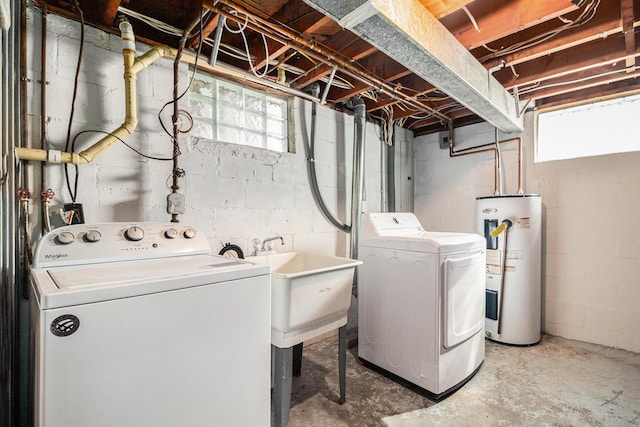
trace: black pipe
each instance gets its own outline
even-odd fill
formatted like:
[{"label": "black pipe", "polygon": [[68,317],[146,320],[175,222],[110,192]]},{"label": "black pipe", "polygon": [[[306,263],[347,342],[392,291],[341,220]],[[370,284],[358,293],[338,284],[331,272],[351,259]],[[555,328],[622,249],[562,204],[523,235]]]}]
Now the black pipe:
[{"label": "black pipe", "polygon": [[[325,203],[320,191],[317,180],[317,174],[315,166],[315,141],[316,127],[317,105],[316,103],[312,103],[311,122],[311,130],[309,138],[309,143],[305,146],[307,157],[307,168],[313,197],[316,204],[328,221],[332,224],[340,231],[347,233],[351,233],[351,227],[343,223],[330,212]],[[319,85],[314,85],[311,89],[312,93],[317,97],[319,94]]]},{"label": "black pipe", "polygon": [[354,106],[354,131],[353,154],[353,167],[352,190],[351,213],[350,255],[352,259],[358,259],[358,243],[362,205],[362,197],[364,186],[364,138],[366,119],[366,105],[363,99],[359,97],[353,100]]}]

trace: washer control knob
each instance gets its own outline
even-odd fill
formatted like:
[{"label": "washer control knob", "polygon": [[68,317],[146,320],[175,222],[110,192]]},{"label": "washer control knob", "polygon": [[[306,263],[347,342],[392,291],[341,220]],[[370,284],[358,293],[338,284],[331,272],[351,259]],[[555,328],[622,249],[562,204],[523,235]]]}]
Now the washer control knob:
[{"label": "washer control knob", "polygon": [[173,228],[168,228],[164,233],[164,237],[168,239],[175,239],[177,236],[178,238],[178,232],[177,230]]},{"label": "washer control knob", "polygon": [[65,232],[63,231],[56,236],[55,241],[57,244],[66,245],[71,243],[75,240],[75,236],[70,232]]},{"label": "washer control knob", "polygon": [[96,230],[90,230],[85,233],[83,240],[86,242],[93,243],[97,242],[101,240],[101,234]]},{"label": "washer control knob", "polygon": [[196,233],[194,229],[190,228],[187,228],[183,233],[184,238],[189,239],[191,239],[195,237]]},{"label": "washer control knob", "polygon": [[134,241],[139,241],[143,239],[144,235],[144,230],[141,228],[137,226],[132,226],[125,231],[124,235],[127,240]]}]

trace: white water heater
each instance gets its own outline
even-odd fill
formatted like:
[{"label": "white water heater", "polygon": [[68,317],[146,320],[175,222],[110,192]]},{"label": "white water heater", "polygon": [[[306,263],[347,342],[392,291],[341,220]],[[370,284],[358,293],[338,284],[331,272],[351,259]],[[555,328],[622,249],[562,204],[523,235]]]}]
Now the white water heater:
[{"label": "white water heater", "polygon": [[497,342],[518,345],[535,345],[541,340],[541,237],[542,207],[540,195],[505,195],[481,197],[476,198],[477,218],[477,232],[485,237],[487,245],[486,258],[486,308],[485,329],[486,337]]}]

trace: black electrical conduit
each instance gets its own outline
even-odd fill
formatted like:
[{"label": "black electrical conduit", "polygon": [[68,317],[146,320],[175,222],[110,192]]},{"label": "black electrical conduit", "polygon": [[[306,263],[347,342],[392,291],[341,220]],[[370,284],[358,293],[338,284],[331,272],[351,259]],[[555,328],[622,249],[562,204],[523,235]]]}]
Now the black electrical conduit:
[{"label": "black electrical conduit", "polygon": [[[311,122],[311,129],[308,144],[305,144],[305,148],[307,157],[307,168],[313,196],[315,203],[324,215],[326,219],[340,231],[347,233],[351,233],[351,226],[345,224],[335,217],[330,211],[326,205],[319,189],[315,164],[315,141],[316,127],[317,105],[316,103],[312,103]],[[315,97],[318,97],[320,89],[319,90],[319,85],[315,84],[309,89]]]}]

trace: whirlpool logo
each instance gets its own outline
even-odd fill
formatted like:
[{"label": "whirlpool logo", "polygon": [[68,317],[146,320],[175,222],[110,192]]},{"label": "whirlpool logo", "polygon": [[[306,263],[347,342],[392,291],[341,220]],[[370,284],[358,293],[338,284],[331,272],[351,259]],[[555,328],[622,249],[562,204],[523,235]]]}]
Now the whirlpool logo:
[{"label": "whirlpool logo", "polygon": [[72,334],[77,331],[80,326],[80,321],[77,317],[72,314],[64,314],[61,316],[56,317],[49,327],[52,334],[58,337],[66,337]]},{"label": "whirlpool logo", "polygon": [[54,254],[46,254],[45,257],[46,259],[55,260],[68,257],[68,254],[66,253],[58,253]]},{"label": "whirlpool logo", "polygon": [[64,314],[54,319],[50,326],[50,330],[53,335],[60,337],[65,337],[70,335],[76,332],[80,326],[80,319],[76,316],[72,314]]}]

